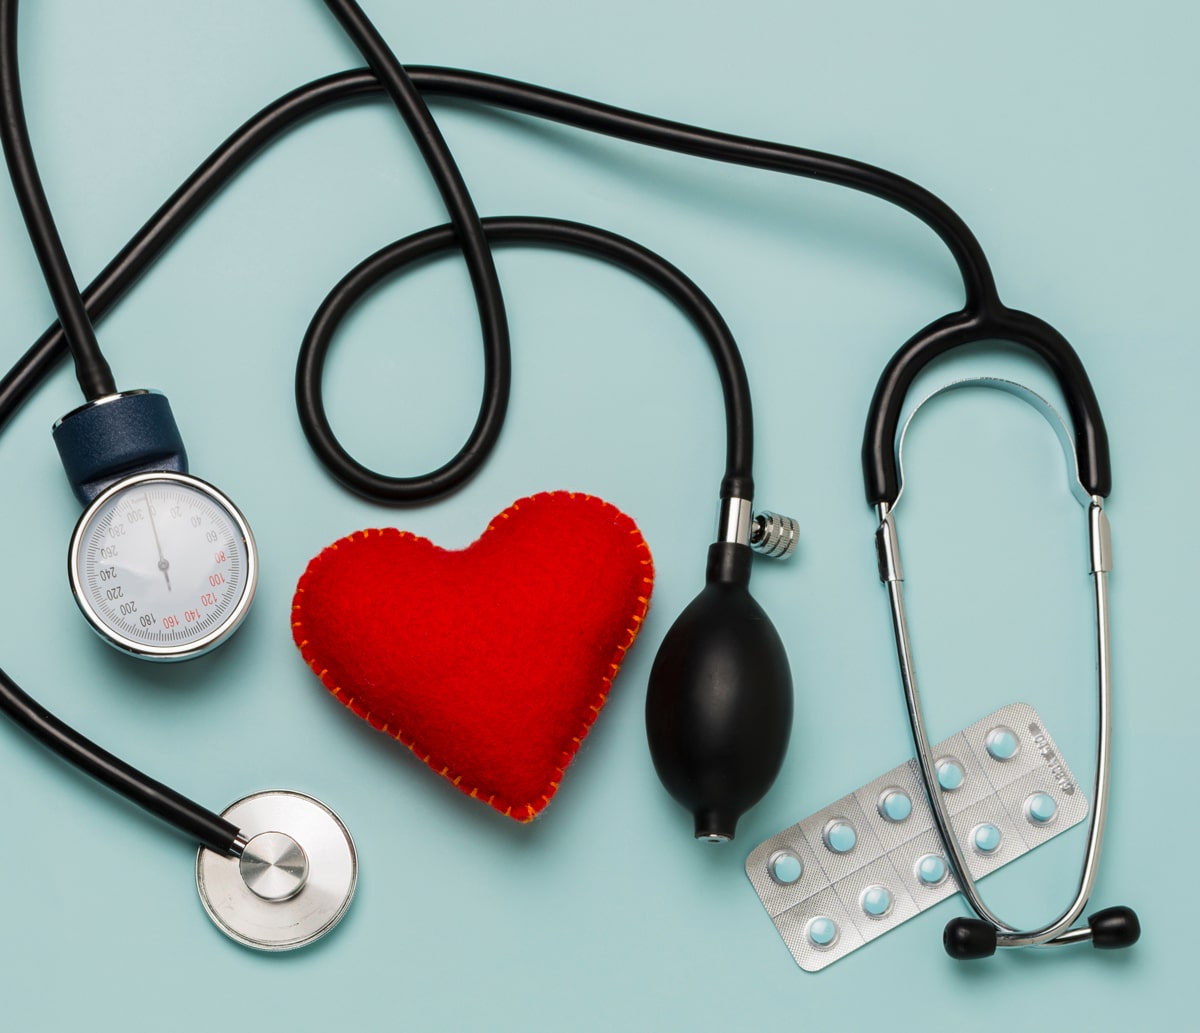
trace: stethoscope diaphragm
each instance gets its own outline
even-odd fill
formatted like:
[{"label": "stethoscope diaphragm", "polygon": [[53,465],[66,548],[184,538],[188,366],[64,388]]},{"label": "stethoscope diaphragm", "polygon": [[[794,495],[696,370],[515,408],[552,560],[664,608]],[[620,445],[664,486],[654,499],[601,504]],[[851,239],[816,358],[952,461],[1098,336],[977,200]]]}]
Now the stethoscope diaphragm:
[{"label": "stethoscope diaphragm", "polygon": [[222,817],[238,826],[246,843],[240,856],[230,856],[202,847],[197,855],[196,882],[202,905],[220,930],[241,944],[263,951],[285,951],[306,945],[328,933],[344,915],[354,894],[357,877],[357,856],[351,836],[337,815],[313,798],[292,791],[266,791],[239,800],[224,811]]}]

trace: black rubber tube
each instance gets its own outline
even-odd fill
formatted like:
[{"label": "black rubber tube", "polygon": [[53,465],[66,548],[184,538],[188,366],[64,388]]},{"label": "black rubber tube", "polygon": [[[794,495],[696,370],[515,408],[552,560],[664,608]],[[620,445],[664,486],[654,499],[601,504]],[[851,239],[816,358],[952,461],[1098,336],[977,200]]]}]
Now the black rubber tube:
[{"label": "black rubber tube", "polygon": [[868,503],[895,503],[900,489],[895,443],[905,395],[918,373],[935,359],[952,349],[987,340],[1009,341],[1029,349],[1048,366],[1061,388],[1072,421],[1078,478],[1089,494],[1105,497],[1111,492],[1111,465],[1107,435],[1099,404],[1083,365],[1076,352],[1057,330],[1037,317],[1001,305],[981,313],[962,312],[940,318],[917,333],[893,356],[880,376],[869,408],[861,455]]},{"label": "black rubber tube", "polygon": [[158,782],[95,744],[65,724],[27,695],[4,671],[0,669],[0,709],[29,734],[76,767],[146,810],[174,826],[204,845],[223,854],[230,854],[239,832],[236,826],[172,789]]},{"label": "black rubber tube", "polygon": [[[694,324],[710,349],[718,370],[723,393],[727,433],[726,467],[721,489],[722,497],[752,498],[753,425],[749,385],[742,359],[728,326],[710,300],[684,273],[655,253],[630,240],[605,230],[565,220],[509,217],[482,220],[490,246],[529,245],[564,248],[604,260],[648,281],[674,302]],[[296,397],[303,430],[313,450],[328,469],[339,471],[339,480],[349,488],[371,499],[402,503],[416,502],[447,491],[461,483],[486,456],[461,454],[436,472],[414,478],[385,477],[361,465],[342,448],[326,416],[322,393],[322,378],[326,355],[339,324],[362,297],[388,277],[417,262],[455,249],[458,243],[452,226],[428,229],[380,249],[349,272],[328,295],[311,322],[301,348],[296,371]]]},{"label": "black rubber tube", "polygon": [[[472,476],[494,448],[504,423],[511,386],[511,353],[507,320],[497,272],[474,202],[446,142],[412,79],[355,0],[325,0],[326,4],[365,59],[403,119],[441,195],[472,283],[480,324],[483,347],[484,380],[479,413],[465,444],[449,462],[427,476],[403,479],[411,485],[411,494],[397,495],[393,486],[401,479],[378,474],[364,480],[359,463],[341,461],[342,449],[324,454],[322,459],[341,483],[380,502],[423,501],[445,494]],[[361,485],[375,483],[384,490],[372,497]],[[424,492],[415,486],[424,483]]]},{"label": "black rubber tube", "polygon": [[[315,112],[368,94],[376,96],[380,88],[377,80],[367,71],[352,72],[354,83],[348,83],[345,75],[329,77],[285,95],[254,116],[221,144],[147,221],[82,293],[90,318],[97,324],[107,315],[180,234],[195,215],[265,147]],[[59,322],[44,331],[0,381],[0,432],[67,353],[66,336]]]},{"label": "black rubber tube", "polygon": [[[711,131],[648,116],[540,87],[482,73],[439,67],[411,66],[407,74],[425,95],[445,96],[495,106],[614,137],[705,158],[816,179],[861,190],[902,207],[929,225],[948,246],[962,274],[968,308],[996,304],[995,285],[981,247],[958,215],[936,196],[906,179],[870,165],[819,152]],[[315,113],[355,100],[377,98],[382,88],[374,74],[366,69],[337,73],[305,85],[266,106],[224,141],[156,212],[83,293],[93,319],[100,319],[154,262],[202,207],[268,144]],[[59,327],[50,327],[0,382],[0,428],[61,357],[63,344]]]},{"label": "black rubber tube", "polygon": [[866,163],[818,151],[710,130],[636,112],[557,91],[497,76],[443,67],[414,67],[409,70],[422,92],[486,103],[604,135],[696,157],[799,176],[857,190],[889,202],[916,216],[934,231],[949,249],[963,279],[967,307],[989,306],[997,300],[996,287],[984,252],[965,222],[943,200],[912,181],[881,168]]},{"label": "black rubber tube", "polygon": [[116,389],[112,373],[102,354],[71,269],[36,166],[23,109],[18,62],[18,0],[0,0],[0,138],[16,197],[53,303],[67,337],[75,362],[77,378],[87,400],[114,393]]}]

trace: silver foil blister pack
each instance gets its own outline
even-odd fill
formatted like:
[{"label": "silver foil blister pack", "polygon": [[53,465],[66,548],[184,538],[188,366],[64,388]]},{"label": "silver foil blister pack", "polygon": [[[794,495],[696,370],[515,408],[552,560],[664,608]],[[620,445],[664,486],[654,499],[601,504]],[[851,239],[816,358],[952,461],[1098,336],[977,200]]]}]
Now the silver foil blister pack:
[{"label": "silver foil blister pack", "polygon": [[[800,967],[814,973],[958,891],[923,788],[916,760],[910,760],[758,845],[747,858],[746,872],[761,902]],[[939,783],[974,879],[981,878],[1083,820],[1089,804],[1034,708],[1019,702],[1000,709],[934,746]]]}]

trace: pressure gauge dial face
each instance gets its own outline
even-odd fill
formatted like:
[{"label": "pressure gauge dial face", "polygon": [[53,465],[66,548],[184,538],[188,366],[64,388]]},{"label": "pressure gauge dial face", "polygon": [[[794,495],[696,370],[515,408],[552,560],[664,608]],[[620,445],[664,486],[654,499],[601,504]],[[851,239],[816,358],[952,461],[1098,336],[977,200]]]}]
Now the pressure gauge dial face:
[{"label": "pressure gauge dial face", "polygon": [[83,514],[72,537],[69,554],[69,574],[76,601],[90,624],[110,645],[142,658],[165,661],[185,660],[206,653],[232,634],[244,617],[255,593],[258,563],[254,540],[244,517],[229,500],[209,484],[188,475],[164,472],[134,475],[115,484],[95,500]]}]

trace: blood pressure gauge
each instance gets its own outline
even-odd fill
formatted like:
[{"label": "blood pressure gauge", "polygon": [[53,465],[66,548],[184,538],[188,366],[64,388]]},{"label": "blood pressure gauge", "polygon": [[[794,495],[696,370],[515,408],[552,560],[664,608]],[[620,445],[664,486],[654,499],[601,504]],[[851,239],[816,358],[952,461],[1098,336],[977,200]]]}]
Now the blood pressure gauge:
[{"label": "blood pressure gauge", "polygon": [[203,655],[232,634],[244,618],[255,593],[258,565],[255,543],[247,522],[230,500],[206,482],[182,473],[156,472],[131,475],[108,488],[89,505],[76,527],[70,543],[68,569],[75,600],[92,627],[113,647],[147,660],[180,661]]}]

